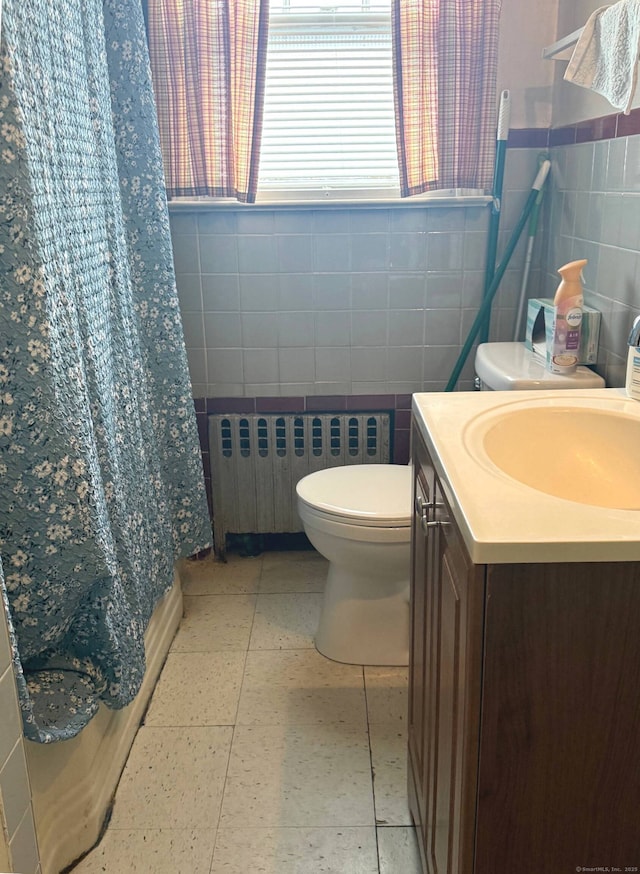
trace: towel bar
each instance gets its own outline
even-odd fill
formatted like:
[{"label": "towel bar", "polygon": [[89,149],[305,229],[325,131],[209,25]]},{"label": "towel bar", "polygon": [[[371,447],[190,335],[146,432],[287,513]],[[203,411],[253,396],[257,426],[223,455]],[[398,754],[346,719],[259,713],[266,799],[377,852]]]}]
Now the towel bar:
[{"label": "towel bar", "polygon": [[563,60],[568,59],[569,55],[564,58],[557,57],[563,52],[576,44],[583,30],[581,27],[557,41],[542,50],[542,59],[552,59]]}]

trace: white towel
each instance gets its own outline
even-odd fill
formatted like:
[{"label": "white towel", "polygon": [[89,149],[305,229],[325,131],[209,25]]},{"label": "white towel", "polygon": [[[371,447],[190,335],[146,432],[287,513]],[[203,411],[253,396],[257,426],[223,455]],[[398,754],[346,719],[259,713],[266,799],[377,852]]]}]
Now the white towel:
[{"label": "white towel", "polygon": [[566,80],[590,89],[602,95],[617,109],[628,115],[636,87],[638,63],[640,48],[640,0],[621,0],[613,5],[601,7],[590,16],[577,43],[564,76]]}]

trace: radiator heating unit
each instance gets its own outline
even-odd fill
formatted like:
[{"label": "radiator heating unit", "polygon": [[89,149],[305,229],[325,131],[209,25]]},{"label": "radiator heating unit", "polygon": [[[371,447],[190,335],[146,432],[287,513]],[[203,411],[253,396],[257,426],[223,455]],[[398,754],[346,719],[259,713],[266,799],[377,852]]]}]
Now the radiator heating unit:
[{"label": "radiator heating unit", "polygon": [[306,475],[320,469],[351,464],[389,463],[390,457],[390,430],[391,414],[387,412],[365,413],[315,414],[217,414],[209,417],[209,433],[212,485],[214,539],[216,554],[224,555],[227,534],[301,533],[303,527],[296,508],[296,483]]}]

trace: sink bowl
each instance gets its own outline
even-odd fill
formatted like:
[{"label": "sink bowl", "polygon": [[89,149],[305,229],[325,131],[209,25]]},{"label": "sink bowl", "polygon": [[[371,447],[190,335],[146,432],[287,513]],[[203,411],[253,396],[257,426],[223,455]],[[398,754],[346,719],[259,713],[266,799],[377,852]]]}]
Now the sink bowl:
[{"label": "sink bowl", "polygon": [[640,419],[610,410],[558,405],[540,406],[533,405],[518,409],[502,409],[485,418],[481,442],[485,455],[500,471],[523,484],[553,496],[584,504],[617,509],[640,509]]}]

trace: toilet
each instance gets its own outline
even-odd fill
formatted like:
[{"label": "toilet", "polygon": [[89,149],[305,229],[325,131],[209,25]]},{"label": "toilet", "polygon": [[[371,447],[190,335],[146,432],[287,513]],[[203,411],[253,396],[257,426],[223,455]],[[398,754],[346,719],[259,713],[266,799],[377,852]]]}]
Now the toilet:
[{"label": "toilet", "polygon": [[310,543],[330,562],[325,590],[323,607],[315,641],[318,651],[332,660],[349,664],[399,666],[408,665],[409,641],[409,596],[412,470],[411,466],[384,464],[359,464],[321,470],[303,477],[297,484],[298,510]]},{"label": "toilet", "polygon": [[542,359],[526,348],[523,342],[497,342],[478,345],[475,361],[475,373],[481,390],[549,390],[605,388],[605,380],[586,366],[578,366],[573,374],[554,374],[547,370]]},{"label": "toilet", "polygon": [[[366,464],[330,468],[307,475],[297,483],[298,511],[309,541],[329,562],[323,607],[315,640],[317,650],[330,659],[349,664],[399,666],[408,665],[409,637],[409,598],[412,468],[404,465]],[[542,361],[518,342],[480,344],[477,350],[475,365],[480,388],[484,390],[538,390],[584,388],[604,388],[604,379],[582,365],[571,375],[556,375],[547,371]]]}]

